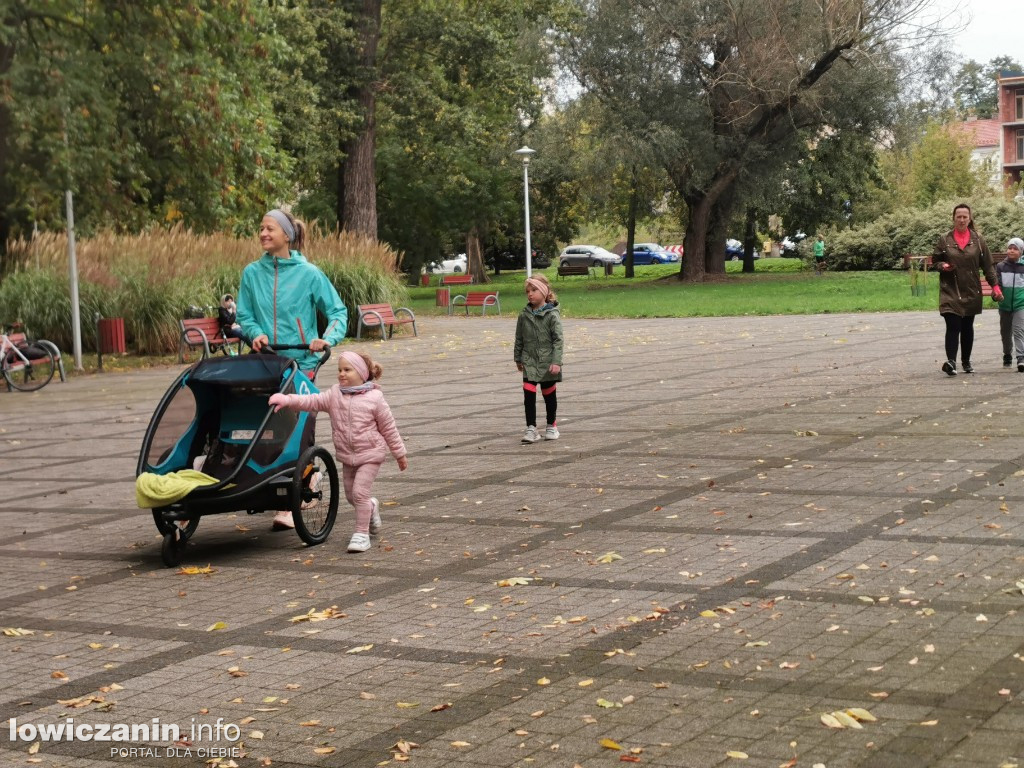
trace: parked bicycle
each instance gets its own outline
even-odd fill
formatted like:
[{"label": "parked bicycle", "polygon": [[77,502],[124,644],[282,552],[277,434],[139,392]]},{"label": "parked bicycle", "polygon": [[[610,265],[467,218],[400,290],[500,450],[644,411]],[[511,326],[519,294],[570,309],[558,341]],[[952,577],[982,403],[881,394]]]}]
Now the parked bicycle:
[{"label": "parked bicycle", "polygon": [[51,343],[43,340],[31,341],[22,333],[13,333],[18,326],[7,326],[4,333],[0,333],[0,372],[9,387],[20,391],[32,391],[40,389],[51,381],[57,369],[58,363],[51,348]]}]

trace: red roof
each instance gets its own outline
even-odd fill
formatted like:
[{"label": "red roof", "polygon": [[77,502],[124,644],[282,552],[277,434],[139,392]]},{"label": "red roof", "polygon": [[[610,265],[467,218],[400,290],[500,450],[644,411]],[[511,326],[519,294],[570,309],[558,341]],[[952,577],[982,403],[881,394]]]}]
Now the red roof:
[{"label": "red roof", "polygon": [[999,146],[1001,123],[995,119],[979,119],[953,124],[950,127],[953,132],[962,134],[967,138],[971,146],[975,148]]}]

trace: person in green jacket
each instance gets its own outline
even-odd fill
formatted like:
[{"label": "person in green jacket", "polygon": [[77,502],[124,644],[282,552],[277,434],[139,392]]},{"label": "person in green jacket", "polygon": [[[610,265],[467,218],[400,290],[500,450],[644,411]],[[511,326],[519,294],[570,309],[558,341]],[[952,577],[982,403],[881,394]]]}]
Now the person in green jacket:
[{"label": "person in green jacket", "polygon": [[816,274],[821,275],[826,266],[825,259],[825,243],[822,236],[818,235],[816,240],[813,245],[813,252],[815,263],[815,268]]},{"label": "person in green jacket", "polygon": [[[344,339],[347,329],[347,310],[334,287],[323,272],[307,260],[301,252],[304,242],[306,229],[303,223],[284,211],[273,209],[263,217],[259,232],[259,240],[264,252],[260,259],[244,267],[237,302],[237,320],[245,337],[252,340],[252,349],[259,351],[266,345],[308,345],[314,351],[338,344]],[[282,350],[279,354],[296,359],[302,371],[311,371],[316,365],[318,356],[305,350]],[[326,317],[327,326],[322,338],[318,334],[317,311]]]},{"label": "person in green jacket", "polygon": [[1008,368],[1012,363],[1012,350],[1016,353],[1017,370],[1024,373],[1024,265],[1021,261],[1021,255],[1024,250],[1024,241],[1020,238],[1011,238],[1006,245],[1006,258],[995,266],[1003,297],[999,304],[1000,330],[1003,349],[1003,365]]},{"label": "person in green jacket", "polygon": [[557,297],[544,274],[535,274],[524,281],[527,303],[517,319],[514,349],[514,363],[523,376],[524,404],[527,428],[521,442],[532,443],[542,440],[536,426],[536,394],[539,386],[543,395],[546,412],[546,427],[542,439],[556,440],[560,436],[556,421],[557,411],[556,385],[562,378],[563,335]]},{"label": "person in green jacket", "polygon": [[[260,259],[244,267],[237,302],[237,321],[241,326],[244,337],[251,340],[252,349],[258,353],[264,346],[287,345],[308,345],[309,350],[278,350],[277,354],[295,359],[302,371],[311,372],[317,364],[319,350],[341,343],[347,332],[347,310],[334,287],[324,273],[305,258],[301,252],[304,245],[306,229],[303,223],[280,209],[273,209],[263,217],[259,231],[259,241],[264,251]],[[280,511],[275,516],[272,527],[275,531],[295,528],[291,511]],[[326,317],[327,325],[322,338],[318,332],[318,312]]]}]

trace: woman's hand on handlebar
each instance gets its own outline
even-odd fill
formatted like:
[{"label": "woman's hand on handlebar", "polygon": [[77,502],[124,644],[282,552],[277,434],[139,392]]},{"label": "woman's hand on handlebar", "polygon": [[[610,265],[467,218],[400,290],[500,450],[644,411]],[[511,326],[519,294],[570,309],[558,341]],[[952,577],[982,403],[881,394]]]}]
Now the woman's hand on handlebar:
[{"label": "woman's hand on handlebar", "polygon": [[309,344],[309,349],[314,352],[318,352],[330,346],[325,340],[318,338],[312,340]]},{"label": "woman's hand on handlebar", "polygon": [[261,334],[252,340],[251,346],[254,351],[259,352],[262,347],[269,344],[269,337],[265,334]]}]

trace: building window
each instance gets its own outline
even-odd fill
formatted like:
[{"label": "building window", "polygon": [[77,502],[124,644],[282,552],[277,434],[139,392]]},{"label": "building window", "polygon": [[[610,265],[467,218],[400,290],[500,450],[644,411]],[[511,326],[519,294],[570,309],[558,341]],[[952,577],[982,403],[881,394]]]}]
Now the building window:
[{"label": "building window", "polygon": [[1024,162],[1024,129],[1018,129],[1016,132],[1016,162]]},{"label": "building window", "polygon": [[1024,90],[1017,90],[1015,93],[1015,120],[1024,120]]}]

